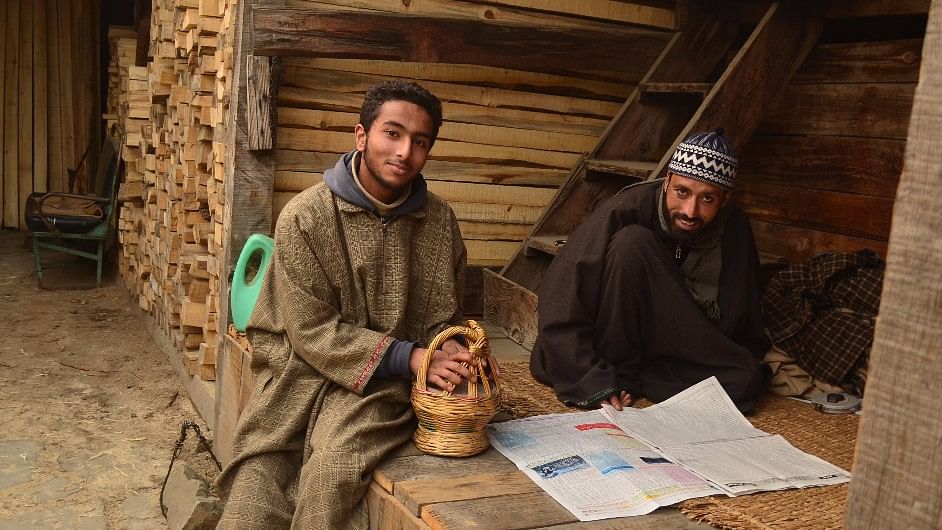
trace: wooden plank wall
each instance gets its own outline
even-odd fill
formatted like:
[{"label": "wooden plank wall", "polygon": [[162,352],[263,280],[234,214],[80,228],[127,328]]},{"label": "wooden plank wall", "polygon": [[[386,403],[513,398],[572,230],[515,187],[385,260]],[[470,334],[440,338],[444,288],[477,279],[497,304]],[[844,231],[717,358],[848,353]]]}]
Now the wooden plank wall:
[{"label": "wooden plank wall", "polygon": [[[508,261],[579,158],[593,146],[654,58],[637,59],[628,72],[573,72],[565,74],[470,65],[320,58],[285,58],[278,95],[273,220],[286,202],[300,191],[320,181],[323,169],[334,166],[339,154],[354,149],[353,130],[365,90],[382,79],[399,78],[417,81],[442,99],[445,121],[424,172],[431,190],[450,202],[458,217],[472,266],[502,266]],[[625,29],[628,21],[646,20],[650,26],[673,27],[673,14],[670,10],[608,1],[589,4],[552,3],[535,10],[531,2],[504,1],[496,2],[459,1],[403,2],[336,0],[319,1],[289,0],[288,6],[405,13],[459,20],[496,20],[528,27],[594,28],[601,32]]]},{"label": "wooden plank wall", "polygon": [[920,64],[922,39],[819,44],[793,78],[780,99],[771,105],[765,120],[744,149],[736,196],[752,218],[759,250],[784,257],[793,262],[804,260],[824,250],[848,251],[871,247],[885,257],[893,204],[902,165],[909,117]]},{"label": "wooden plank wall", "polygon": [[122,124],[128,135],[122,154],[128,171],[119,193],[124,202],[119,222],[119,235],[122,243],[119,265],[121,276],[141,307],[151,313],[179,350],[189,375],[205,380],[215,380],[219,271],[217,256],[222,252],[223,186],[226,123],[232,63],[231,35],[234,0],[155,0],[152,5],[150,32],[149,61],[146,67],[124,66],[132,38],[117,33],[111,44],[118,58],[113,64],[111,90],[116,105],[108,117]]},{"label": "wooden plank wall", "polygon": [[[93,165],[101,145],[98,135],[98,24],[99,0],[7,0],[0,5],[0,154],[2,227],[24,229],[25,198],[32,192],[67,191],[67,169],[76,167],[85,149],[90,147]],[[92,166],[83,164],[75,191],[85,191]]]}]

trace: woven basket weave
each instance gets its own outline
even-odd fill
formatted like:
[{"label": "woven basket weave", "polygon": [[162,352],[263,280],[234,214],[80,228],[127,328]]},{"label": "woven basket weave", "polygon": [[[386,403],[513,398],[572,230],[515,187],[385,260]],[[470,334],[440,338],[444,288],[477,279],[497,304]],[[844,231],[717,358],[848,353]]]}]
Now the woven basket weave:
[{"label": "woven basket weave", "polygon": [[[485,427],[497,412],[500,402],[498,364],[492,356],[485,332],[474,320],[468,320],[465,326],[453,326],[438,334],[429,346],[412,388],[412,404],[419,423],[413,438],[417,447],[427,453],[440,456],[471,456],[486,450],[489,445]],[[468,384],[460,387],[455,391],[467,390],[460,394],[427,388],[427,373],[432,356],[445,341],[459,335],[465,337],[473,360],[469,363],[462,363],[472,372]]]}]

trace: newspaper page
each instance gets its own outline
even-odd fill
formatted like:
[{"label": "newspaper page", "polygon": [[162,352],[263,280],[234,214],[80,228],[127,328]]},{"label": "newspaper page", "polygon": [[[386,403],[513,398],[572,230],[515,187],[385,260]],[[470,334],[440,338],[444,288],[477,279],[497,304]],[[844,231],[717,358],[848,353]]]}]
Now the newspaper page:
[{"label": "newspaper page", "polygon": [[797,449],[780,436],[772,435],[753,427],[738,410],[715,377],[711,377],[659,404],[643,409],[626,409],[618,412],[611,406],[604,407],[605,415],[626,432],[655,448],[670,460],[697,474],[731,496],[761,491],[844,483],[850,481],[849,473],[821,459]]},{"label": "newspaper page", "polygon": [[490,441],[495,448],[514,463],[551,496],[582,521],[647,514],[658,508],[688,499],[721,493],[700,477],[667,459],[644,442],[630,435],[606,419],[600,411],[590,411],[582,413],[554,414],[488,425]]}]

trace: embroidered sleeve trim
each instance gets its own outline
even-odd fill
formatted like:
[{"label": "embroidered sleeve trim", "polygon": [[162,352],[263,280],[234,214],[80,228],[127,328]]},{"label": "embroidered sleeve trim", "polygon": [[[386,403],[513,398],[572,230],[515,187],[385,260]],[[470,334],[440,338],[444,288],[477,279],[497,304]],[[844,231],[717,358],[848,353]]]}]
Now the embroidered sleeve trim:
[{"label": "embroidered sleeve trim", "polygon": [[377,345],[366,364],[354,383],[353,387],[353,391],[359,393],[368,377],[372,372],[378,361],[382,353],[387,347],[391,340],[390,336],[384,336],[382,340]]}]

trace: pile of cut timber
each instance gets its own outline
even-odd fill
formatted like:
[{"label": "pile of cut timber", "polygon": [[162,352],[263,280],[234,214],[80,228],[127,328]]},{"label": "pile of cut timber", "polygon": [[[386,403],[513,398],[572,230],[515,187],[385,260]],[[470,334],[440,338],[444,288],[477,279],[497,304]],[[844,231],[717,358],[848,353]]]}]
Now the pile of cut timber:
[{"label": "pile of cut timber", "polygon": [[[510,259],[584,152],[588,153],[668,39],[673,22],[673,11],[621,2],[554,3],[535,10],[530,2],[389,2],[381,0],[290,0],[289,7],[315,7],[323,12],[408,14],[427,18],[429,24],[493,21],[517,27],[518,31],[551,30],[591,30],[596,35],[626,35],[652,44],[647,55],[624,57],[609,70],[562,71],[550,60],[529,64],[525,70],[489,65],[326,58],[286,58],[278,92],[273,219],[294,195],[321,180],[323,170],[334,165],[339,154],[354,148],[353,132],[365,89],[381,80],[395,78],[417,81],[442,99],[445,122],[424,171],[430,190],[448,201],[457,215],[472,265],[502,266]],[[369,43],[363,41],[364,56],[370,55]],[[354,48],[358,42],[351,37],[344,42]]]},{"label": "pile of cut timber", "polygon": [[[122,153],[129,170],[120,192],[125,201],[119,224],[123,246],[119,265],[122,276],[142,308],[151,312],[182,353],[188,372],[208,381],[215,378],[219,268],[216,256],[221,255],[223,206],[224,119],[227,113],[231,65],[232,14],[235,0],[154,0],[151,21],[150,61],[145,68],[127,67],[128,104],[126,114],[117,113],[128,135]],[[119,76],[125,72],[117,65]]]}]

